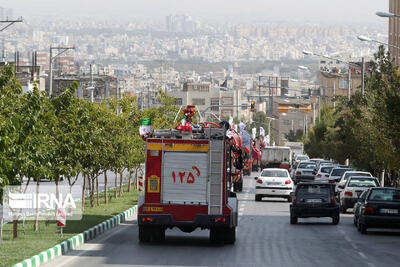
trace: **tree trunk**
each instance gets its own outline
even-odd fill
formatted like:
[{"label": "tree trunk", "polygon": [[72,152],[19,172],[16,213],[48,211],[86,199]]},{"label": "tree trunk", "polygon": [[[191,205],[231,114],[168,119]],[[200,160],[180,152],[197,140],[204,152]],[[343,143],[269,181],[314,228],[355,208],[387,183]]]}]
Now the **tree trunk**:
[{"label": "tree trunk", "polygon": [[129,171],[128,186],[127,192],[130,192],[131,190],[131,183],[132,175],[133,173],[131,168]]},{"label": "tree trunk", "polygon": [[38,198],[39,192],[40,178],[37,178],[36,189],[36,194],[35,199],[36,197],[36,202],[35,219],[34,228],[34,232],[37,232],[38,230],[38,223],[39,215]]},{"label": "tree trunk", "polygon": [[107,170],[105,170],[104,173],[104,196],[105,204],[109,203],[108,202],[108,185]]},{"label": "tree trunk", "polygon": [[83,175],[83,179],[82,192],[82,204],[81,208],[82,212],[84,211],[85,203],[85,195],[86,179],[86,175]]},{"label": "tree trunk", "polygon": [[91,174],[89,175],[90,191],[90,205],[92,209],[94,206],[94,183],[93,174]]},{"label": "tree trunk", "polygon": [[13,239],[17,238],[18,236],[18,220],[16,216],[14,216],[13,223]]},{"label": "tree trunk", "polygon": [[120,198],[123,194],[123,190],[122,186],[123,180],[123,170],[120,174],[120,178],[119,193]]},{"label": "tree trunk", "polygon": [[0,244],[2,243],[3,239],[3,232],[4,216],[4,207],[3,209],[4,202],[1,206],[1,210],[0,225]]},{"label": "tree trunk", "polygon": [[[58,201],[59,197],[59,177],[57,174],[55,178],[56,192],[56,198]],[[55,210],[55,219],[58,213],[58,205]],[[26,220],[23,220],[23,230],[24,228],[24,221]],[[70,190],[71,192],[71,189]]]},{"label": "tree trunk", "polygon": [[100,202],[99,189],[99,184],[98,180],[99,174],[96,174],[96,194],[97,206],[100,206]]},{"label": "tree trunk", "polygon": [[117,179],[118,179],[117,175],[118,177],[118,173],[116,172],[114,172],[115,176],[115,184],[114,193],[114,197],[117,198],[117,194],[118,184]]},{"label": "tree trunk", "polygon": [[136,191],[138,187],[138,185],[137,187],[138,181],[138,172],[139,168],[137,166],[135,169],[135,179],[134,184]]}]

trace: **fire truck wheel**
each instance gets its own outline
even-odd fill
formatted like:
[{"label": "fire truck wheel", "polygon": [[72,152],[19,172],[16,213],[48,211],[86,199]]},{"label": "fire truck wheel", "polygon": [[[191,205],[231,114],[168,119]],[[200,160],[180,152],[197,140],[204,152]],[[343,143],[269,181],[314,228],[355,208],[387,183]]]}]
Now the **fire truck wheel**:
[{"label": "fire truck wheel", "polygon": [[238,192],[238,184],[236,181],[233,185],[233,190],[234,192]]},{"label": "fire truck wheel", "polygon": [[153,238],[155,242],[163,242],[165,239],[165,229],[161,227],[157,227],[152,230]]},{"label": "fire truck wheel", "polygon": [[150,241],[151,237],[151,233],[149,228],[144,226],[140,226],[140,225],[138,226],[139,230],[139,241],[143,243],[146,243]]},{"label": "fire truck wheel", "polygon": [[210,228],[210,242],[214,244],[220,244],[224,242],[225,233],[224,228]]},{"label": "fire truck wheel", "polygon": [[225,235],[225,243],[228,244],[234,244],[236,239],[236,228],[234,227],[232,228],[228,228],[224,229]]}]

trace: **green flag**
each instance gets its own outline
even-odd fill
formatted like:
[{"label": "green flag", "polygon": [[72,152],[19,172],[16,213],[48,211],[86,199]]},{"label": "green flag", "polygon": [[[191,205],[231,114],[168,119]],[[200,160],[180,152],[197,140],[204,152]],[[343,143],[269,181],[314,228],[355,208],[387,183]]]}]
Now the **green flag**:
[{"label": "green flag", "polygon": [[151,130],[151,119],[149,118],[142,118],[141,121],[139,131],[141,136],[149,134]]}]

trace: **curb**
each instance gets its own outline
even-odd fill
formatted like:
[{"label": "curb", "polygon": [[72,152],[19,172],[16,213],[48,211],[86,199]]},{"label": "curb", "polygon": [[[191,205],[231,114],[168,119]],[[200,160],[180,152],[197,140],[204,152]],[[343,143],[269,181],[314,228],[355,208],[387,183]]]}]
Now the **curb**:
[{"label": "curb", "polygon": [[127,217],[133,216],[137,214],[137,204],[127,210],[83,232],[63,242],[58,244],[53,247],[46,250],[30,258],[16,264],[11,267],[36,267],[40,265],[50,261],[55,258],[63,255],[70,251],[75,249],[86,242],[95,238],[99,235],[116,226],[125,221]]}]

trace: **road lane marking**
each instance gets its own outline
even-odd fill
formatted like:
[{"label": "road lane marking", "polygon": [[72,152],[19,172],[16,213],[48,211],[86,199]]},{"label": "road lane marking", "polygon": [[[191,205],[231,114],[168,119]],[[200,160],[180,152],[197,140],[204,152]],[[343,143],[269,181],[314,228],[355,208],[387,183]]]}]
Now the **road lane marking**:
[{"label": "road lane marking", "polygon": [[365,259],[367,259],[366,255],[362,252],[358,252],[361,257]]},{"label": "road lane marking", "polygon": [[[108,235],[101,236],[97,238],[90,240],[88,243],[84,243],[79,249],[82,251],[74,255],[68,255],[68,253],[61,256],[56,259],[60,260],[65,257],[65,261],[64,259],[62,263],[57,263],[58,267],[64,266],[69,263],[75,260],[79,260],[79,259],[82,255],[92,251],[96,249],[99,250],[104,246],[104,242],[120,232],[127,229],[124,227],[113,228],[116,230],[108,232]],[[120,226],[125,225],[130,225],[132,224],[121,223]],[[49,263],[50,265],[54,265],[54,261],[50,261]],[[91,243],[90,241],[96,241],[96,243]]]}]

